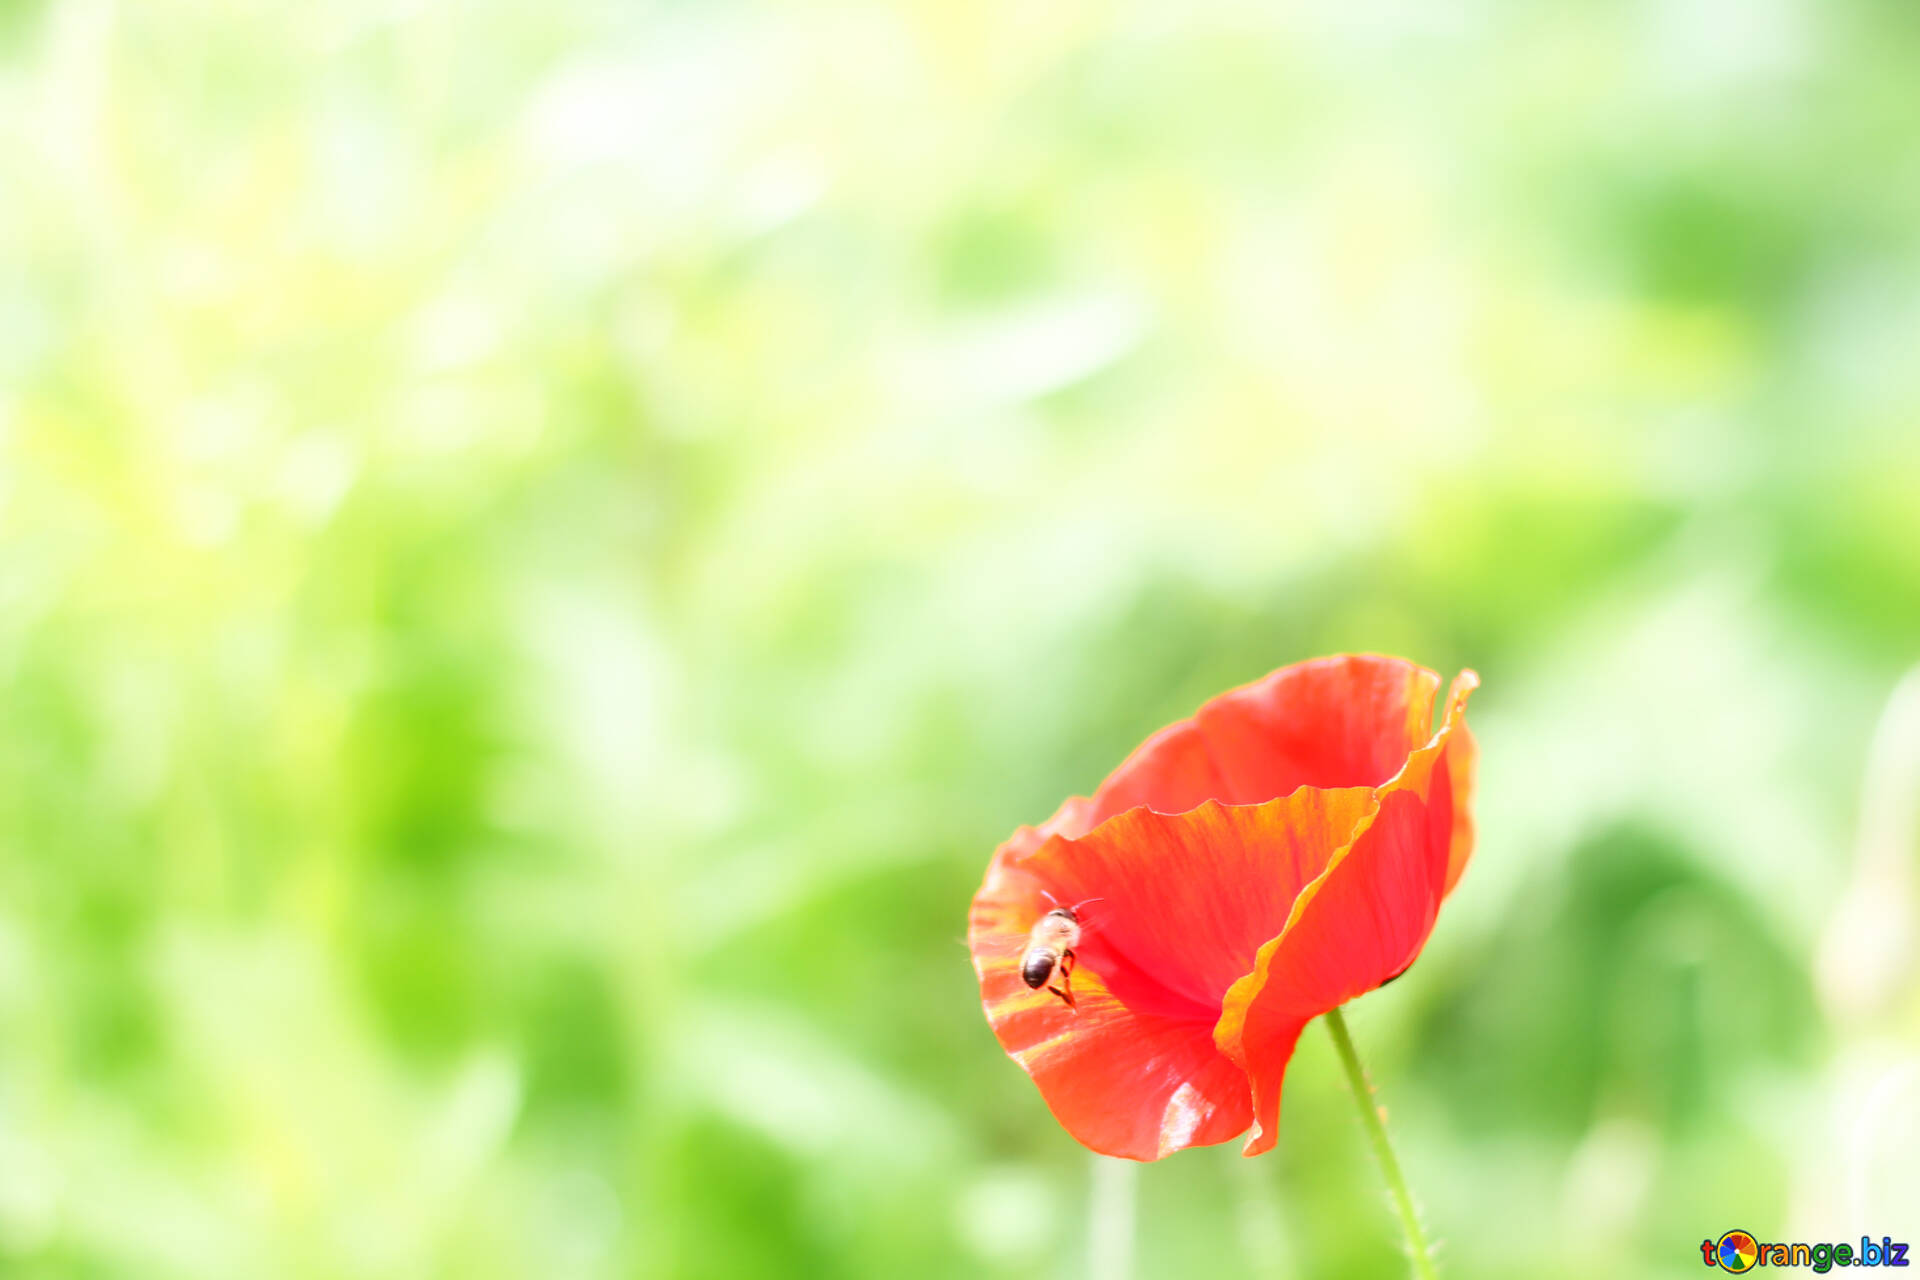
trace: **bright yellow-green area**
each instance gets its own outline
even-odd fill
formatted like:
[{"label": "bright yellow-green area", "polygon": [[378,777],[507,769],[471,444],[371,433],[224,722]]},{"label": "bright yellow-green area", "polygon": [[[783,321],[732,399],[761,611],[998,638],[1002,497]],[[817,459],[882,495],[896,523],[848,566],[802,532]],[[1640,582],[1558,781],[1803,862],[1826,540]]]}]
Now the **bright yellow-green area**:
[{"label": "bright yellow-green area", "polygon": [[[1087,1274],[1089,1165],[986,1029],[962,939],[968,900],[998,839],[1096,783],[1144,735],[1218,691],[1305,656],[1368,648],[1481,671],[1482,844],[1420,964],[1348,1013],[1450,1278],[1698,1276],[1700,1240],[1738,1226],[1764,1239],[1920,1238],[1919,708],[1869,742],[1920,637],[1920,30],[1908,0],[1013,2],[0,1],[0,1274],[43,1280],[503,1280],[522,1277],[1049,1277]],[[1140,1172],[1137,1277],[1401,1275],[1396,1228],[1326,1037],[1313,1028],[1293,1066],[1274,1157],[1190,1151]]]}]

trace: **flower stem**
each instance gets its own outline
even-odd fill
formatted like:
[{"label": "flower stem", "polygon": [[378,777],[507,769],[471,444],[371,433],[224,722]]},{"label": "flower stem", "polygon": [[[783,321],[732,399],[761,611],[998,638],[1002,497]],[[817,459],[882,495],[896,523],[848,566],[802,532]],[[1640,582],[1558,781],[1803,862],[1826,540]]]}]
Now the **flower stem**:
[{"label": "flower stem", "polygon": [[1361,1114],[1361,1118],[1401,1220],[1415,1276],[1422,1280],[1436,1280],[1437,1275],[1431,1255],[1412,1197],[1388,1138],[1380,1110],[1373,1102],[1372,1089],[1360,1062],[1341,1009],[1336,1008],[1325,1014],[1325,1021],[1341,1060]]},{"label": "flower stem", "polygon": [[1130,1280],[1133,1262],[1136,1164],[1117,1158],[1095,1155],[1093,1159],[1089,1229],[1089,1280]]}]

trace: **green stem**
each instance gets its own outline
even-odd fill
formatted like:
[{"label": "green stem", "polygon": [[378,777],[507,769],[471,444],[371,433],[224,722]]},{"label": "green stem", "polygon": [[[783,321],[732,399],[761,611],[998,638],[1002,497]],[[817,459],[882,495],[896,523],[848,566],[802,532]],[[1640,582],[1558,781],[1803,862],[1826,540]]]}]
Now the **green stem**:
[{"label": "green stem", "polygon": [[1379,1108],[1373,1102],[1372,1089],[1360,1062],[1341,1010],[1337,1007],[1325,1014],[1325,1021],[1341,1060],[1360,1111],[1362,1121],[1400,1217],[1415,1275],[1421,1280],[1438,1280],[1429,1246],[1419,1220],[1411,1194],[1390,1143]]},{"label": "green stem", "polygon": [[1091,1280],[1131,1280],[1133,1268],[1136,1163],[1130,1161],[1096,1154],[1093,1158],[1089,1239],[1089,1271]]}]

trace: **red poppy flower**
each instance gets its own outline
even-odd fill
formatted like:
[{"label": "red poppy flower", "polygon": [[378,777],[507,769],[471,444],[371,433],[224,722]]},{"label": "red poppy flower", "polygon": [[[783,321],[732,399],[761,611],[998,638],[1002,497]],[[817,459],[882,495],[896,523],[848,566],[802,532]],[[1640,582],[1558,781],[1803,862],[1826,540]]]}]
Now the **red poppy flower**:
[{"label": "red poppy flower", "polygon": [[[1252,1126],[1244,1150],[1250,1156],[1273,1147],[1284,1071],[1306,1023],[1400,974],[1416,959],[1471,851],[1470,791],[1476,750],[1463,711],[1479,677],[1466,670],[1452,684],[1441,725],[1429,733],[1439,676],[1404,660],[1361,654],[1300,663],[1215,698],[1192,717],[1153,734],[1089,798],[1072,797],[1041,827],[1021,827],[996,851],[972,907],[968,939],[988,1020],[1005,1050],[1032,1076],[1057,1120],[1082,1144],[1106,1154],[1148,1161],[1186,1147],[1224,1142]],[[1022,962],[1032,928],[1053,906],[1086,902],[1066,1000],[1022,979]]]}]

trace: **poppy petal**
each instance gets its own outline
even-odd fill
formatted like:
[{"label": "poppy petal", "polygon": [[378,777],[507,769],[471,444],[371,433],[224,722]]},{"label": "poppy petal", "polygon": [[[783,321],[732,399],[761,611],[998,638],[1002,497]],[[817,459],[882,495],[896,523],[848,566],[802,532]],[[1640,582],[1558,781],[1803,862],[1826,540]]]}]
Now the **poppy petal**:
[{"label": "poppy petal", "polygon": [[1192,717],[1157,732],[1123,762],[1095,793],[1090,818],[1092,825],[1139,805],[1164,813],[1183,813],[1210,799],[1233,805],[1262,803],[1306,785],[1328,788],[1381,785],[1394,775],[1427,737],[1438,675],[1403,659],[1374,655],[1342,655],[1295,664],[1210,700]]},{"label": "poppy petal", "polygon": [[1377,794],[1377,810],[1362,820],[1350,845],[1334,854],[1323,873],[1299,892],[1284,930],[1260,950],[1255,966],[1227,995],[1215,1036],[1223,1051],[1246,1069],[1254,1096],[1255,1117],[1245,1154],[1259,1154],[1274,1145],[1283,1076],[1300,1033],[1309,1021],[1398,975],[1413,962],[1430,934],[1442,899],[1457,879],[1470,852],[1472,828],[1463,811],[1470,779],[1455,778],[1455,769],[1471,774],[1474,746],[1464,727],[1464,704],[1479,680],[1470,670],[1455,680],[1441,728]]},{"label": "poppy petal", "polygon": [[1478,685],[1478,674],[1468,669],[1457,677],[1449,694],[1449,736],[1446,750],[1447,770],[1452,786],[1453,826],[1445,893],[1450,894],[1464,871],[1472,852],[1475,836],[1472,802],[1478,766],[1477,742],[1462,716],[1457,723],[1452,723],[1452,703],[1457,699],[1462,702]]},{"label": "poppy petal", "polygon": [[[1244,1129],[1250,1117],[1246,1072],[1217,1045],[1215,1028],[1226,993],[1253,967],[1259,949],[1283,929],[1300,889],[1317,878],[1375,807],[1375,792],[1365,787],[1324,790],[1307,787],[1259,806],[1229,806],[1208,802],[1180,816],[1130,809],[1075,840],[1025,827],[998,852],[974,905],[969,938],[989,1020],[1007,1051],[1031,1073],[1054,1113],[1077,1139],[1096,1150],[1150,1160],[1180,1147],[1223,1141]],[[1047,992],[1027,989],[1018,972],[1030,928],[1052,905],[1081,905],[1082,934],[1073,981],[1076,1010]]]},{"label": "poppy petal", "polygon": [[1047,989],[1028,989],[1019,971],[1031,922],[1046,908],[1039,878],[997,857],[973,906],[969,937],[987,1016],[1002,1046],[1033,1078],[1053,1115],[1083,1145],[1105,1154],[1140,1160],[1156,1159],[1186,1146],[1223,1142],[1244,1130],[1252,1115],[1245,1073],[1213,1044],[1210,1012],[1183,1003],[1160,1009],[1127,1006],[1108,990],[1098,972],[1076,967],[1071,984],[1076,1004],[1070,1008]]}]

